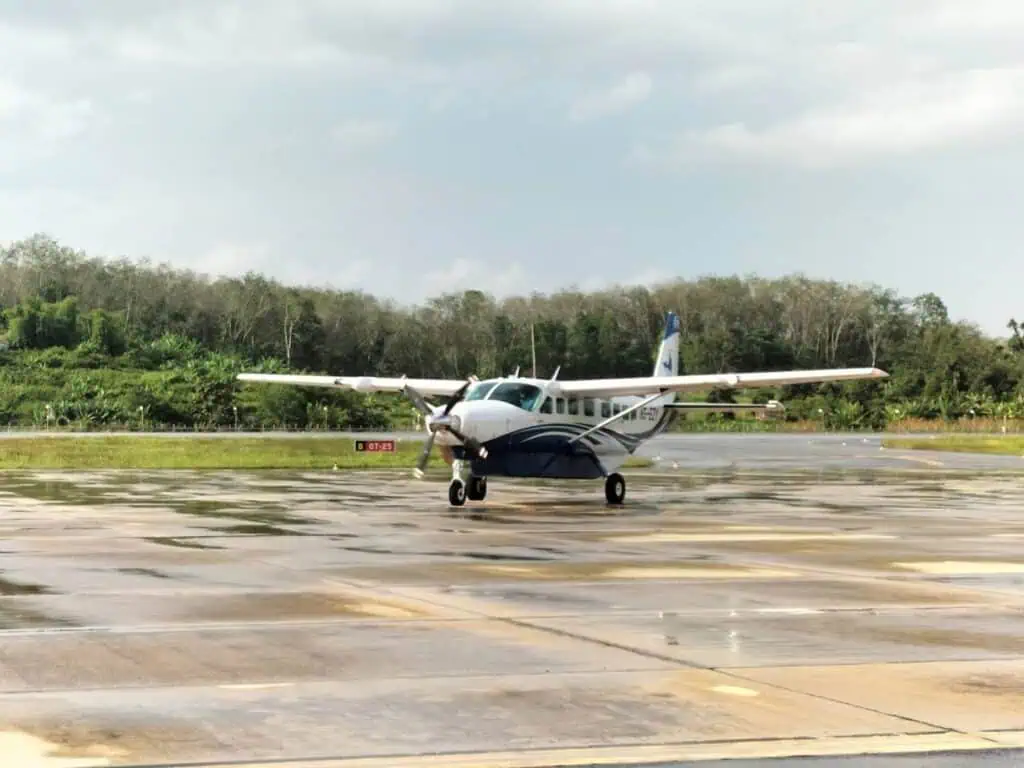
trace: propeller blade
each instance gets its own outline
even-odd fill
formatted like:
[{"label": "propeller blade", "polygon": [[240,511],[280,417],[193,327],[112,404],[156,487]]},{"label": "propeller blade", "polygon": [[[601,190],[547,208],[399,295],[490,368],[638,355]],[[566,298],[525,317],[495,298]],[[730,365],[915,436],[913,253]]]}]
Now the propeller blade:
[{"label": "propeller blade", "polygon": [[413,404],[420,412],[428,416],[433,415],[433,410],[426,402],[420,393],[406,384],[401,391]]},{"label": "propeller blade", "polygon": [[414,476],[418,479],[422,479],[425,474],[426,467],[429,461],[430,454],[434,442],[435,432],[431,431],[426,439],[424,447],[421,453],[414,472]]},{"label": "propeller blade", "polygon": [[469,386],[473,383],[472,379],[469,379],[450,397],[443,412],[444,415],[448,415],[453,407],[462,399]]},{"label": "propeller blade", "polygon": [[474,438],[467,436],[451,426],[445,428],[463,443],[467,451],[475,454],[481,459],[486,459],[489,454],[486,449],[480,442]]}]

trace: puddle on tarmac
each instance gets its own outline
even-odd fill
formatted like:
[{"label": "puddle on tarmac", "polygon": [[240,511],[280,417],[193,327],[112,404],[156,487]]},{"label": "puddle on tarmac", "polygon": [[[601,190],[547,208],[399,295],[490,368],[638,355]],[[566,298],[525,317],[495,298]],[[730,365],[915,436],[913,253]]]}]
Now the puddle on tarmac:
[{"label": "puddle on tarmac", "polygon": [[168,579],[172,578],[170,575],[154,569],[139,567],[116,568],[121,573],[146,576],[162,579]]},{"label": "puddle on tarmac", "polygon": [[588,500],[577,502],[566,502],[563,498],[556,501],[532,500],[519,503],[501,502],[487,502],[487,507],[463,511],[448,509],[442,514],[450,519],[509,525],[534,525],[548,523],[564,523],[576,520],[620,519],[659,516],[665,514],[663,504],[638,504],[630,506],[601,508],[601,503],[595,500]]},{"label": "puddle on tarmac", "polygon": [[976,589],[1015,592],[1024,591],[1024,574],[996,576],[958,576],[940,577],[924,580],[928,583],[947,584],[957,587],[968,587]]},{"label": "puddle on tarmac", "polygon": [[417,582],[435,582],[439,579],[451,584],[462,578],[464,584],[488,581],[607,581],[703,579],[784,579],[801,577],[799,573],[787,570],[709,562],[701,555],[701,562],[686,562],[680,559],[664,562],[528,562],[516,557],[522,564],[515,564],[511,561],[502,564],[444,563],[425,567],[412,565],[382,566],[362,566],[344,569],[347,575],[367,574],[373,577],[401,580],[410,577]]},{"label": "puddle on tarmac", "polygon": [[17,582],[0,576],[0,596],[36,595],[51,594],[54,592],[47,587],[39,584]]},{"label": "puddle on tarmac", "polygon": [[194,500],[175,504],[172,508],[175,513],[184,515],[207,518],[244,521],[250,523],[272,525],[311,525],[322,521],[291,514],[285,511],[283,506],[275,508],[263,505],[255,509],[248,509],[219,501]]},{"label": "puddle on tarmac", "polygon": [[8,725],[12,730],[0,731],[0,746],[19,747],[22,751],[12,753],[22,759],[10,765],[96,767],[139,762],[163,764],[170,754],[187,761],[223,749],[224,745],[204,726],[167,715],[155,715],[150,718],[137,718],[126,712],[121,716],[102,713],[79,713],[74,720],[33,717],[27,713]]},{"label": "puddle on tarmac", "polygon": [[1019,634],[1020,625],[1005,621],[985,632],[983,616],[974,616],[972,629],[963,629],[953,626],[939,628],[916,625],[887,625],[864,627],[861,635],[869,642],[883,642],[898,645],[904,648],[923,647],[934,648],[939,647],[960,649],[964,652],[977,651],[993,654],[1005,654],[1014,656],[1024,653],[1024,637]]},{"label": "puddle on tarmac", "polygon": [[143,540],[160,545],[186,549],[209,550],[224,550],[226,547],[211,544],[206,544],[197,540],[197,537],[144,537]]},{"label": "puddle on tarmac", "polygon": [[1024,676],[1011,674],[993,674],[991,675],[971,675],[960,681],[954,683],[951,687],[954,692],[965,694],[975,694],[989,696],[1007,696],[1024,701]]},{"label": "puddle on tarmac", "polygon": [[218,534],[235,535],[280,536],[286,536],[295,537],[309,535],[304,533],[290,530],[267,524],[245,523],[220,527],[214,527],[204,526],[205,529],[212,531]]},{"label": "puddle on tarmac", "polygon": [[545,556],[533,556],[518,554],[502,554],[490,552],[459,552],[443,553],[451,556],[482,560],[495,561],[523,561],[548,562],[556,560],[557,558]]},{"label": "puddle on tarmac", "polygon": [[78,622],[71,619],[45,613],[32,607],[23,600],[15,598],[16,599],[0,599],[0,630],[11,630],[49,628],[55,627],[66,628],[79,626]]},{"label": "puddle on tarmac", "polygon": [[390,548],[366,545],[364,546],[344,546],[338,549],[366,554],[394,555],[403,558],[411,556],[426,557],[436,557],[457,559],[464,558],[484,560],[502,561],[545,562],[557,560],[555,557],[505,553],[450,550],[397,550]]},{"label": "puddle on tarmac", "polygon": [[443,588],[444,593],[463,595],[479,599],[486,599],[506,601],[519,601],[527,603],[546,603],[566,607],[581,608],[589,606],[605,607],[606,602],[577,594],[563,594],[555,592],[543,592],[517,588],[495,588],[469,589],[454,586]]}]

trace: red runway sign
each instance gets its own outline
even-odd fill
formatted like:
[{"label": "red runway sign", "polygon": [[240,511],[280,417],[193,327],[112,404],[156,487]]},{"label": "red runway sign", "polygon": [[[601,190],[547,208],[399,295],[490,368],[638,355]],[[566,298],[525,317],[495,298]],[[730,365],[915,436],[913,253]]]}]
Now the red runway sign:
[{"label": "red runway sign", "polygon": [[395,452],[395,440],[355,440],[355,450],[358,452]]}]

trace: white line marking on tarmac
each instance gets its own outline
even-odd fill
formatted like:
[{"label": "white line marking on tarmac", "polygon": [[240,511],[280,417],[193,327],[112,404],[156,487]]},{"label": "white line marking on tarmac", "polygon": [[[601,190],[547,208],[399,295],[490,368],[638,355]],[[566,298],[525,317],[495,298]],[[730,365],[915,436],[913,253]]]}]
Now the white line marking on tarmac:
[{"label": "white line marking on tarmac", "polygon": [[291,687],[296,683],[288,682],[279,682],[275,683],[221,684],[217,688],[232,690],[254,690],[280,688]]},{"label": "white line marking on tarmac", "polygon": [[752,689],[743,687],[726,685],[720,685],[710,688],[714,692],[737,696],[748,697],[754,697],[759,696],[759,692]]},{"label": "white line marking on tarmac", "polygon": [[964,561],[920,561],[916,562],[894,562],[890,564],[895,567],[931,574],[956,575],[993,574],[1024,573],[1024,563],[987,561],[978,562]]}]

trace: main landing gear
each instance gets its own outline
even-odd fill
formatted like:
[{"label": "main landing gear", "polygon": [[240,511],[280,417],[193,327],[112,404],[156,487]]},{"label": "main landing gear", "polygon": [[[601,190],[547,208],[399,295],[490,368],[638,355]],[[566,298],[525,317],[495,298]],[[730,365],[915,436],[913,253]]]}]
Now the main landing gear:
[{"label": "main landing gear", "polygon": [[607,501],[611,504],[617,505],[622,504],[625,496],[625,480],[619,473],[612,473],[606,477],[605,484],[605,493]]},{"label": "main landing gear", "polygon": [[[464,481],[459,474],[455,474],[450,483],[448,494],[451,506],[463,506],[467,499],[474,501],[481,501],[485,499],[487,494],[487,478],[482,476],[470,475],[468,481]],[[626,486],[624,478],[619,473],[612,473],[605,478],[605,495],[609,504],[620,505],[624,502]]]}]

